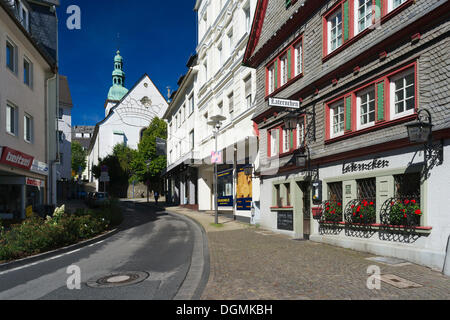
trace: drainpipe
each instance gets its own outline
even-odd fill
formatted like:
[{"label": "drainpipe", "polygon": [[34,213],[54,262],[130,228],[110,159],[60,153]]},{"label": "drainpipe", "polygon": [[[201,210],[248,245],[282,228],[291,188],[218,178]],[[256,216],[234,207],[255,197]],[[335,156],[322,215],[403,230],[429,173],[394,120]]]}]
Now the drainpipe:
[{"label": "drainpipe", "polygon": [[[58,36],[59,38],[58,29],[58,18],[56,13],[56,9],[53,5],[53,10],[55,14],[56,32],[56,66],[54,69],[54,76],[46,81],[55,80],[55,113],[53,118],[56,122],[56,134],[59,130],[59,122],[58,118],[59,108],[59,77],[58,73],[59,59],[59,43]],[[57,193],[56,180],[56,165],[60,164],[59,153],[60,152],[58,134],[56,137],[56,160],[52,160],[50,163],[50,168],[49,179],[51,182],[50,191],[49,195],[50,195],[49,203],[56,205],[57,203],[57,198],[56,191]],[[50,159],[51,154],[48,158]]]}]

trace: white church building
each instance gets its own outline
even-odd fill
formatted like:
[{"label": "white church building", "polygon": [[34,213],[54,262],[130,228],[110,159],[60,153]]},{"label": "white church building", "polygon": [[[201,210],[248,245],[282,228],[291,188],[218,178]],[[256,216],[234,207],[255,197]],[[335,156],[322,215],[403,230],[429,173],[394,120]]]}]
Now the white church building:
[{"label": "white church building", "polygon": [[107,99],[105,103],[105,117],[101,122],[97,123],[88,151],[88,163],[89,181],[96,182],[98,191],[99,183],[92,174],[92,167],[98,165],[100,160],[111,154],[115,145],[120,144],[124,144],[129,147],[137,150],[143,133],[155,117],[162,118],[168,107],[167,101],[154,84],[147,74],[143,75],[129,91],[125,87],[125,74],[123,70],[123,60],[118,50],[114,60],[113,84],[109,91]]}]

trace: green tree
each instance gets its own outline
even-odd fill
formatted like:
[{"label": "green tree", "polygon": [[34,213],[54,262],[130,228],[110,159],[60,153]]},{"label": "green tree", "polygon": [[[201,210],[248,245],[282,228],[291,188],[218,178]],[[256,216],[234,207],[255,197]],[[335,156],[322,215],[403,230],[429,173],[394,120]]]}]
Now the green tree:
[{"label": "green tree", "polygon": [[81,172],[83,172],[86,168],[86,157],[87,155],[81,144],[78,142],[72,142],[71,147],[72,154],[71,165],[72,170],[76,172],[77,173],[79,172],[81,167]]},{"label": "green tree", "polygon": [[149,182],[153,189],[153,190],[162,191],[161,176],[162,171],[166,168],[167,163],[166,156],[157,154],[156,145],[156,138],[167,139],[167,125],[165,121],[157,117],[155,117],[148,128],[144,131],[142,139],[138,147],[138,151],[131,165],[131,167],[133,174],[132,180],[137,180],[144,183]]},{"label": "green tree", "polygon": [[[101,170],[102,166],[106,166],[108,169],[108,173],[110,177],[110,182],[108,185],[108,190],[114,197],[126,197],[131,175],[131,165],[138,152],[122,144],[117,144],[113,149],[113,153],[100,161],[98,165],[93,167],[92,171],[94,176],[99,179],[101,175]],[[104,190],[101,187],[100,190]]]}]

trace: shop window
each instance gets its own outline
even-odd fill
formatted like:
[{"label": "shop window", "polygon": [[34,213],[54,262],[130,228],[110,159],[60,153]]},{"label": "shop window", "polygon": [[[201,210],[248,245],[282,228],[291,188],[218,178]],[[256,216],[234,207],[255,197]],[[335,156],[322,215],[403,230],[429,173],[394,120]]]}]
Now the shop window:
[{"label": "shop window", "polygon": [[376,178],[368,178],[370,179],[365,179],[357,180],[357,191],[358,199],[362,199],[375,201],[376,197]]},{"label": "shop window", "polygon": [[284,184],[286,193],[286,206],[289,207],[292,205],[291,202],[291,192],[290,183],[286,183],[288,184]]},{"label": "shop window", "polygon": [[328,199],[329,201],[338,202],[342,203],[343,199],[343,193],[342,182],[336,182],[334,183],[328,183]]},{"label": "shop window", "polygon": [[420,190],[421,184],[421,180],[420,173],[409,173],[411,174],[396,175],[394,176],[395,188],[395,198],[414,198],[420,200],[421,193]]},{"label": "shop window", "polygon": [[275,185],[275,206],[278,207],[282,207],[282,203],[281,190],[280,185]]}]

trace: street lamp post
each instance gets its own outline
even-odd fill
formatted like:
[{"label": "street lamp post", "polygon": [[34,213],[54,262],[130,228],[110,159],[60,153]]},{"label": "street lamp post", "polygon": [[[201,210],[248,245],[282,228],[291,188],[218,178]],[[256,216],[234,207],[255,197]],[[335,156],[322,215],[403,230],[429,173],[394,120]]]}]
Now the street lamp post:
[{"label": "street lamp post", "polygon": [[[223,121],[226,120],[226,117],[220,115],[216,115],[216,116],[211,117],[210,121],[207,124],[213,127],[214,131],[215,145],[215,153],[217,156],[217,148],[218,150],[217,141],[217,136],[220,129]],[[214,178],[213,185],[214,183],[215,205],[215,224],[219,224],[218,217],[218,188],[217,183],[218,185],[217,169],[218,171],[217,165],[217,161],[218,160],[214,161]]]}]

